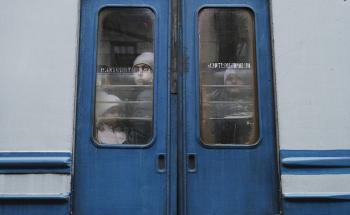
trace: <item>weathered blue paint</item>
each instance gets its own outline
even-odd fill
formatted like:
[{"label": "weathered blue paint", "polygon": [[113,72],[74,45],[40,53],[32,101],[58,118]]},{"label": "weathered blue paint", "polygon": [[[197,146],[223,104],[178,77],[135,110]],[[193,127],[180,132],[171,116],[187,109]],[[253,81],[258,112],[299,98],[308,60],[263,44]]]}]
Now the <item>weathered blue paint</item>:
[{"label": "weathered blue paint", "polygon": [[[157,163],[158,155],[165,154],[167,162],[173,159],[169,152],[169,106],[168,68],[169,52],[168,48],[170,39],[169,34],[169,1],[143,0],[82,0],[81,5],[81,20],[80,43],[78,88],[77,120],[75,158],[75,169],[73,201],[73,214],[78,215],[124,214],[130,215],[135,214],[151,215],[166,214],[170,207],[168,194],[173,188],[169,184],[169,162],[165,171],[158,171]],[[155,69],[154,92],[154,141],[146,147],[118,146],[108,147],[95,145],[92,141],[94,89],[95,84],[97,20],[99,9],[106,7],[149,7],[155,12]]]},{"label": "weathered blue paint", "polygon": [[287,167],[338,167],[350,167],[350,157],[290,157],[282,159],[282,164]]},{"label": "weathered blue paint", "polygon": [[69,204],[65,201],[47,200],[43,201],[42,199],[28,201],[27,199],[17,200],[16,201],[12,200],[6,200],[0,199],[0,203],[1,205],[0,210],[0,214],[3,215],[66,215],[70,214],[70,209]]},{"label": "weathered blue paint", "polygon": [[350,174],[350,150],[281,150],[280,154],[281,162],[281,166],[282,174],[287,175],[287,174],[298,175],[309,175],[332,174]]},{"label": "weathered blue paint", "polygon": [[71,172],[72,154],[69,152],[0,152],[0,173],[5,174],[22,174],[45,173],[49,173],[70,174]]},{"label": "weathered blue paint", "polygon": [[[239,215],[246,215],[275,214],[279,213],[279,202],[277,164],[275,133],[273,83],[271,60],[269,5],[267,0],[183,0],[183,38],[184,42],[183,53],[187,63],[184,67],[183,76],[184,83],[183,87],[184,121],[183,132],[185,136],[184,141],[184,154],[192,154],[196,154],[196,170],[192,171],[188,169],[188,163],[184,164],[183,168],[185,195],[183,202],[184,214],[193,215],[213,214],[224,215],[232,214]],[[218,147],[207,147],[201,144],[199,138],[199,95],[198,48],[197,21],[198,11],[204,7],[243,7],[250,8],[255,14],[256,49],[258,84],[260,128],[260,141],[253,147],[236,146]],[[186,159],[185,155],[181,159]]]},{"label": "weathered blue paint", "polygon": [[178,139],[182,139],[178,137],[178,102],[177,98],[179,98],[175,95],[171,95],[171,117],[169,130],[168,132],[171,138],[170,142],[170,146],[168,151],[168,155],[170,155],[168,166],[170,175],[168,185],[169,183],[169,190],[168,188],[169,196],[167,214],[171,215],[175,215],[178,214],[178,206],[177,202],[178,196],[178,189],[179,185],[178,178],[178,158],[177,160],[179,150],[178,145]]},{"label": "weathered blue paint", "polygon": [[321,199],[317,200],[313,199],[306,200],[308,199],[302,199],[304,200],[290,201],[284,201],[283,206],[283,214],[286,215],[349,215],[350,208],[349,206],[349,202],[348,200],[340,201],[332,201],[329,199]]}]

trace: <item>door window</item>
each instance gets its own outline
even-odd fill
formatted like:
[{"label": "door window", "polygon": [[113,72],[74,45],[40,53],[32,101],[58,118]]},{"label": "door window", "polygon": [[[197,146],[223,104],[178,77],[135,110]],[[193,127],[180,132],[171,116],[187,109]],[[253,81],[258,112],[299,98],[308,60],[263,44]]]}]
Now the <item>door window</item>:
[{"label": "door window", "polygon": [[95,141],[100,144],[147,144],[151,139],[153,135],[153,100],[154,60],[153,48],[154,38],[154,22],[155,16],[152,10],[148,8],[127,8],[106,8],[101,10],[99,14],[98,31],[96,82],[95,112],[94,135]]},{"label": "door window", "polygon": [[253,144],[257,141],[259,131],[257,105],[257,93],[255,60],[254,19],[254,15],[249,9],[241,8],[204,8],[199,13],[199,56],[200,90],[200,125],[201,139],[204,144]]}]

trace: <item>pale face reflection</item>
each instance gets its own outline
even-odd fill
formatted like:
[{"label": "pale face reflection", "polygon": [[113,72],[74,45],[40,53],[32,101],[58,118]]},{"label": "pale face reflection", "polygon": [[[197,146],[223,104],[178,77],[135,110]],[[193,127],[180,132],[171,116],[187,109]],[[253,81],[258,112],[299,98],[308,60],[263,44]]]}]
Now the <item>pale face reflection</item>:
[{"label": "pale face reflection", "polygon": [[140,64],[138,64],[133,67],[134,77],[135,84],[140,85],[147,85],[152,84],[153,80],[153,72],[150,66],[146,64],[142,63]]},{"label": "pale face reflection", "polygon": [[121,131],[117,131],[115,130],[111,127],[107,125],[102,125],[102,128],[99,129],[98,132],[97,136],[99,141],[105,144],[121,144],[125,142],[127,138],[127,136],[125,132]]}]

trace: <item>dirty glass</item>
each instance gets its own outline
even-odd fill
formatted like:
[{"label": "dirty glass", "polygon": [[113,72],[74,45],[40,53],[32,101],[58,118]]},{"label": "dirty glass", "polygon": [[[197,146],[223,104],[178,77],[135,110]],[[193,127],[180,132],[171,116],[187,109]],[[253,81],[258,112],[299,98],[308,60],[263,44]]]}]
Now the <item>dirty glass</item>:
[{"label": "dirty glass", "polygon": [[241,8],[205,8],[200,11],[199,16],[199,62],[200,84],[200,135],[202,143],[210,145],[221,144],[243,144],[247,145],[256,143],[258,139],[259,130],[257,106],[257,95],[254,28],[254,15],[249,9]]},{"label": "dirty glass", "polygon": [[97,58],[96,79],[95,112],[94,139],[100,144],[146,144],[152,139],[153,133],[153,84],[154,64],[154,24],[155,16],[151,9],[145,8],[106,8],[101,10],[99,14],[97,41]]}]

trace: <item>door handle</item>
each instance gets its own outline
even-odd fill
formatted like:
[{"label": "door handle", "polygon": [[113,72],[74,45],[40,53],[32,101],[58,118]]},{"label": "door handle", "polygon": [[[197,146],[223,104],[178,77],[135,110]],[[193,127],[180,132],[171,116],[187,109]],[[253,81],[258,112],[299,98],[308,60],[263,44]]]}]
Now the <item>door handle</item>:
[{"label": "door handle", "polygon": [[158,154],[157,159],[157,168],[158,172],[165,172],[166,170],[166,155],[164,154]]},{"label": "door handle", "polygon": [[197,161],[196,154],[194,154],[190,153],[192,154],[187,154],[187,168],[188,172],[196,172],[197,170]]}]

